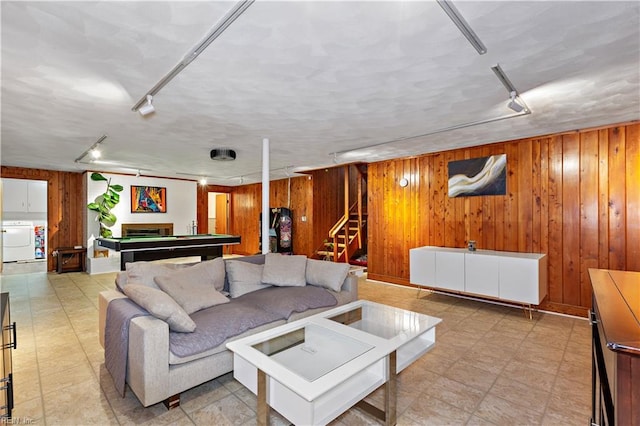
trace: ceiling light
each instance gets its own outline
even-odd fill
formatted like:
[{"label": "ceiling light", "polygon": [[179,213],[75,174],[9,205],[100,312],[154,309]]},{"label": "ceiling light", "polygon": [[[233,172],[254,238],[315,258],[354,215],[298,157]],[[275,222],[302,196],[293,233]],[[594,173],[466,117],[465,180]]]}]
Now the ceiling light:
[{"label": "ceiling light", "polygon": [[451,1],[447,0],[437,0],[438,3],[445,12],[480,55],[484,54],[488,51],[482,42],[471,28],[470,26]]},{"label": "ceiling light", "polygon": [[205,178],[201,178],[199,182],[201,186],[206,186],[207,184],[207,179]]},{"label": "ceiling light", "polygon": [[159,81],[132,107],[132,111],[137,111],[142,108],[149,95],[154,96],[167,84],[175,77],[200,54],[219,36],[256,0],[242,0],[237,3],[229,12],[218,21],[202,41],[201,41],[184,56],[182,60]]},{"label": "ceiling light", "polygon": [[512,91],[510,95],[510,101],[507,105],[509,108],[518,113],[523,111],[525,108],[521,105],[520,105],[516,99],[517,95],[516,91]]},{"label": "ceiling light", "polygon": [[153,98],[152,95],[146,95],[146,104],[144,104],[138,108],[138,112],[143,116],[146,116],[150,114],[155,112],[155,108],[152,103]]},{"label": "ceiling light", "polygon": [[510,100],[507,106],[515,112],[519,113],[523,112],[527,114],[531,112],[522,99],[520,98],[517,90],[513,84],[507,76],[502,69],[499,64],[497,64],[491,68],[495,74],[503,85],[507,90],[510,96]]},{"label": "ceiling light", "polygon": [[210,157],[212,160],[223,161],[232,161],[236,159],[236,153],[234,150],[226,148],[217,148],[219,149],[214,149],[210,151]]},{"label": "ceiling light", "polygon": [[73,161],[77,163],[79,162],[85,157],[90,154],[91,154],[92,158],[95,159],[99,158],[101,155],[100,151],[97,149],[100,144],[105,140],[106,140],[107,136],[108,135],[104,134],[86,150],[78,157]]}]

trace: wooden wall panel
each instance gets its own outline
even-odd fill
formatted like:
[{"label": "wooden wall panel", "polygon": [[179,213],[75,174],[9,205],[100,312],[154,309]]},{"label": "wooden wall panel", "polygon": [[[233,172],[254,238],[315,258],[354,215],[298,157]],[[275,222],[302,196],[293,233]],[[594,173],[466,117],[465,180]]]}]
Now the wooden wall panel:
[{"label": "wooden wall panel", "polygon": [[626,128],[626,163],[625,167],[626,173],[626,239],[627,243],[626,250],[626,268],[630,270],[640,270],[640,144],[636,142],[640,139],[640,126],[630,126]]},{"label": "wooden wall panel", "polygon": [[571,305],[579,305],[580,299],[580,288],[579,284],[580,268],[579,252],[580,248],[579,229],[580,225],[579,190],[579,135],[574,133],[562,136],[562,147],[563,163],[562,174],[563,178],[562,217],[563,259],[563,296],[561,302]]},{"label": "wooden wall panel", "polygon": [[589,306],[592,294],[588,272],[588,268],[598,268],[599,249],[598,242],[598,198],[599,194],[598,179],[598,160],[599,152],[597,131],[581,133],[580,138],[580,173],[579,178],[580,190],[580,223],[579,227],[580,249],[580,303],[575,304],[581,306]]},{"label": "wooden wall panel", "polygon": [[241,235],[241,244],[232,246],[232,253],[237,254],[255,254],[259,252],[260,229],[259,220],[262,196],[261,189],[261,184],[253,184],[236,187],[232,190],[231,197],[230,232],[235,235]]},{"label": "wooden wall panel", "polygon": [[604,269],[609,268],[609,230],[608,226],[609,222],[609,190],[608,173],[609,143],[608,139],[609,133],[608,129],[599,130],[599,147],[598,160],[599,164],[598,181],[598,253],[599,257],[598,262],[598,267]]},{"label": "wooden wall panel", "polygon": [[626,265],[626,233],[625,229],[626,215],[626,176],[625,172],[626,160],[626,141],[624,128],[615,127],[609,130],[609,164],[608,169],[609,199],[608,203],[609,209],[609,246],[608,250],[609,256],[609,269],[624,270]]},{"label": "wooden wall panel", "polygon": [[548,287],[549,300],[560,301],[562,304],[563,286],[563,251],[562,246],[563,242],[562,237],[562,171],[563,164],[562,149],[562,138],[559,136],[554,136],[549,142],[549,234],[554,236],[549,240],[548,263],[548,273],[549,289]]},{"label": "wooden wall panel", "polygon": [[[294,178],[271,181],[269,186],[270,192],[270,207],[287,207],[292,210],[293,220],[293,243],[294,253],[310,256],[315,250],[311,240],[313,221],[313,213],[310,208],[312,192],[312,181],[307,177],[296,177]],[[231,194],[231,205],[230,226],[231,232],[242,237],[242,244],[231,246],[234,254],[255,254],[260,252],[260,227],[259,220],[262,207],[262,184],[253,184],[234,187]],[[306,221],[302,221],[303,216],[306,216]]]},{"label": "wooden wall panel", "polygon": [[84,186],[84,173],[22,168],[18,167],[1,166],[1,177],[8,178],[39,180],[43,180],[48,182],[47,190],[48,194],[47,210],[48,236],[46,249],[47,255],[47,269],[52,272],[55,268],[55,260],[51,253],[58,247],[66,247],[78,245],[82,245],[84,240],[83,235],[83,216],[86,212],[86,190]]},{"label": "wooden wall panel", "polygon": [[[310,173],[312,188],[312,199],[309,204],[313,212],[312,237],[313,237],[312,244],[315,250],[321,248],[324,240],[328,239],[328,232],[344,213],[344,168],[342,166],[314,171]],[[369,196],[377,196],[377,194],[371,194],[371,190],[368,189]]]},{"label": "wooden wall panel", "polygon": [[[451,247],[464,247],[469,239],[476,239],[479,248],[499,250],[546,253],[548,257],[548,295],[541,308],[567,313],[584,315],[591,304],[591,289],[587,269],[595,267],[640,271],[640,123],[620,126],[527,139],[431,154],[407,160],[392,160],[369,164],[369,278],[410,285],[407,260],[412,241],[414,247],[428,245]],[[449,161],[498,154],[507,153],[507,196],[498,196],[449,198],[447,192],[447,165]],[[401,175],[411,173],[410,185],[399,194],[397,182]]]}]

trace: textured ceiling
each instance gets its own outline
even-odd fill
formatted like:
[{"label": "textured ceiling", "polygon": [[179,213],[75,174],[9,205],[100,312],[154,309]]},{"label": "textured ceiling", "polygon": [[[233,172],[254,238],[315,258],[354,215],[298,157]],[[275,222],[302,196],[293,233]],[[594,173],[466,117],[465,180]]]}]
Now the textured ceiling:
[{"label": "textured ceiling", "polygon": [[[454,2],[486,47],[486,55],[479,55],[435,1],[353,2],[257,1],[196,59],[154,97],[155,114],[143,117],[130,108],[185,56],[235,3],[229,2],[1,2],[2,34],[1,163],[5,165],[63,170],[99,170],[196,179],[203,175],[211,183],[230,185],[260,181],[262,138],[270,138],[271,176],[274,180],[296,171],[355,161],[374,161],[640,119],[640,2]],[[509,94],[490,68],[499,63],[533,113],[466,127],[470,123],[488,121],[514,114],[506,106]],[[73,162],[104,133],[103,163]],[[233,148],[239,157],[233,162],[213,162],[209,157],[210,149]]]}]

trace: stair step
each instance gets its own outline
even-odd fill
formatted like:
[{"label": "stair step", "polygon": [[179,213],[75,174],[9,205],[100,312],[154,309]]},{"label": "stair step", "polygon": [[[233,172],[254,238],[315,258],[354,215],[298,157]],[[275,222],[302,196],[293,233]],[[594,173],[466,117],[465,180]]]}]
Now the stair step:
[{"label": "stair step", "polygon": [[321,256],[333,256],[333,251],[318,251],[315,253]]}]

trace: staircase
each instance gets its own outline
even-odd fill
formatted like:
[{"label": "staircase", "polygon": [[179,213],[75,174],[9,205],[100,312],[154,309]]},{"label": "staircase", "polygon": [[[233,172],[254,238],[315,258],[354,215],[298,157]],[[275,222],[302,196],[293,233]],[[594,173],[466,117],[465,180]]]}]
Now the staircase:
[{"label": "staircase", "polygon": [[345,181],[345,206],[348,206],[344,214],[329,231],[328,237],[324,242],[324,246],[317,251],[317,256],[321,259],[337,262],[349,263],[350,259],[357,251],[362,250],[365,246],[362,241],[366,241],[366,212],[364,211],[366,202],[366,181],[366,166],[356,166],[357,174],[357,194],[355,194],[355,200],[349,207],[349,166],[346,166]]}]

